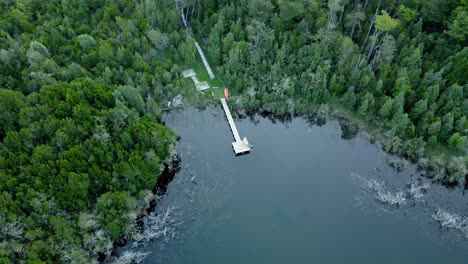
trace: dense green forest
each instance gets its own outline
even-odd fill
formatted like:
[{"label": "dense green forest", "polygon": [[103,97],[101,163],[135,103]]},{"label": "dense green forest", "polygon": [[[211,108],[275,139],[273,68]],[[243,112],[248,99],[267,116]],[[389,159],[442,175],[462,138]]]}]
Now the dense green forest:
[{"label": "dense green forest", "polygon": [[272,113],[278,116],[311,114],[316,109],[343,109],[378,131],[376,136],[388,152],[399,154],[420,163],[432,176],[453,183],[466,176],[468,160],[466,156],[468,123],[466,118],[468,111],[468,2],[464,0],[296,0],[227,0],[223,1],[207,0],[199,2],[187,1],[182,5],[184,12],[198,37],[204,39],[212,62],[217,66],[226,84],[241,97],[240,106],[248,111]]},{"label": "dense green forest", "polygon": [[[195,53],[191,38],[179,29],[179,19],[173,1],[111,1],[91,0],[47,1],[31,0],[19,1],[1,0],[0,8],[0,263],[21,262],[36,263],[70,262],[77,263],[90,263],[111,253],[115,239],[130,232],[138,213],[145,209],[164,160],[168,155],[175,141],[175,135],[166,127],[158,123],[161,104],[179,92],[171,78],[178,70],[169,60],[182,61],[177,54],[186,54],[193,57]],[[182,48],[190,51],[179,52]]]},{"label": "dense green forest", "polygon": [[[164,104],[177,94],[186,94],[190,84],[179,73],[197,62],[193,34],[197,38],[226,85],[232,89],[239,106],[250,112],[263,112],[279,116],[312,114],[317,109],[343,109],[378,131],[377,137],[387,151],[416,160],[433,175],[454,183],[466,176],[467,159],[468,65],[468,3],[464,0],[218,0],[49,0],[0,0],[0,263],[21,262],[40,263],[63,262],[88,263],[111,253],[114,239],[131,232],[137,213],[145,208],[162,165],[175,141],[175,135],[158,121]],[[186,18],[191,27],[184,28],[180,14]]]}]

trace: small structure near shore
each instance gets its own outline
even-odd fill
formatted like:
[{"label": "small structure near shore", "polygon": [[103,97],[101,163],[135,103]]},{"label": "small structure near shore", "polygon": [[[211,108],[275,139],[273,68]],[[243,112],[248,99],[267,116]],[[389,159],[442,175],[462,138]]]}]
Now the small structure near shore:
[{"label": "small structure near shore", "polygon": [[183,105],[183,100],[182,102],[183,98],[182,95],[179,94],[173,98],[172,101],[172,106],[176,108],[184,106]]},{"label": "small structure near shore", "polygon": [[182,72],[183,77],[187,78],[191,78],[193,81],[197,90],[197,91],[202,92],[210,88],[208,82],[204,81],[200,82],[196,76],[196,74],[194,70],[193,69],[189,69]]}]

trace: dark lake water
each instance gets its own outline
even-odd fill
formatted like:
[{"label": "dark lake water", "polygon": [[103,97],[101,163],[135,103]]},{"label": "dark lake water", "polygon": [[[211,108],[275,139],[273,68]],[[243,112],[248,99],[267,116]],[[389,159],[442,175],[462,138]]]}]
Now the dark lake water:
[{"label": "dark lake water", "polygon": [[167,192],[159,201],[153,217],[157,218],[147,229],[153,228],[159,232],[158,238],[137,250],[149,253],[144,263],[379,263],[468,263],[468,245],[467,196],[460,187],[450,190],[419,176],[413,165],[408,165],[401,173],[390,167],[387,161],[393,158],[359,134],[351,140],[342,140],[338,121],[330,121],[320,127],[297,118],[286,124],[258,117],[255,123],[248,119],[236,120],[241,137],[246,136],[254,148],[249,155],[235,157],[230,145],[233,139],[221,108],[203,110],[189,109],[170,113],[164,117],[166,123],[182,137],[177,148],[181,156],[181,169],[169,185]]}]

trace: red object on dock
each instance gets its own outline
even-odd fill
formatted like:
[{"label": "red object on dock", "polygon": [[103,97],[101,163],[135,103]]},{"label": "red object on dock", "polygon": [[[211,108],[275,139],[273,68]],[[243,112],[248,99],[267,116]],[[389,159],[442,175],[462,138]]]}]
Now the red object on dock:
[{"label": "red object on dock", "polygon": [[229,94],[229,93],[227,86],[224,90],[224,94],[225,98],[228,98]]}]

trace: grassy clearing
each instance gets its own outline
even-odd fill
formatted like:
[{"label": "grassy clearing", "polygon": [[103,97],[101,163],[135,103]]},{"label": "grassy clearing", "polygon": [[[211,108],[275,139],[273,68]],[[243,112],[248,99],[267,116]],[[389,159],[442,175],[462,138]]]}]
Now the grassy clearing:
[{"label": "grassy clearing", "polygon": [[[182,65],[180,69],[184,70],[192,68],[195,72],[198,80],[201,82],[205,81],[209,84],[211,88],[198,96],[196,96],[197,98],[204,97],[215,98],[219,98],[224,97],[224,88],[225,86],[221,78],[219,78],[219,74],[216,68],[212,68],[213,73],[216,77],[212,80],[211,80],[207,71],[199,54],[197,52],[196,58],[193,62]],[[196,91],[195,85],[190,80],[190,85],[188,88]],[[208,63],[210,63],[210,68],[213,64],[208,59]]]},{"label": "grassy clearing", "polygon": [[222,87],[218,87],[220,88],[215,88],[211,89],[212,95],[216,98],[223,98],[224,96],[224,88]]}]

